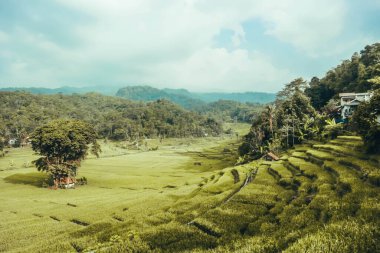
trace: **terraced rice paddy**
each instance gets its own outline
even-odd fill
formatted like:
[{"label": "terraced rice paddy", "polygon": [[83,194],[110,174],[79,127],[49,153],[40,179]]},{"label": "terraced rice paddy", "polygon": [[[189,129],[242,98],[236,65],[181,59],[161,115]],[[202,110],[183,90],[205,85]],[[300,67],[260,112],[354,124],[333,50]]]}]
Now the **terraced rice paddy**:
[{"label": "terraced rice paddy", "polygon": [[[295,148],[282,156],[280,161],[256,161],[245,165],[233,166],[234,158],[231,152],[238,146],[233,139],[208,139],[185,141],[180,146],[165,145],[157,151],[143,152],[133,152],[123,155],[108,157],[106,151],[103,158],[86,160],[79,174],[88,178],[90,184],[73,190],[49,190],[37,186],[44,180],[43,174],[35,172],[33,168],[24,168],[33,157],[31,152],[23,150],[13,151],[5,158],[0,159],[1,194],[0,219],[0,251],[21,252],[82,251],[94,249],[100,252],[131,251],[154,251],[177,252],[181,251],[246,252],[379,252],[379,219],[380,215],[379,194],[379,157],[364,156],[361,151],[362,141],[355,137],[341,137],[328,143],[304,145]],[[109,154],[126,151],[115,148],[110,148]]]}]

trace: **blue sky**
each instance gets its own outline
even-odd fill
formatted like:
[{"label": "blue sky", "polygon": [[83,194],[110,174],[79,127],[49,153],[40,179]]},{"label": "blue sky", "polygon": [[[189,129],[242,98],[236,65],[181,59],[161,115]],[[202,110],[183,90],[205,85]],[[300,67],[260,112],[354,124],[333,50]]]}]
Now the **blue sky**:
[{"label": "blue sky", "polygon": [[0,0],[0,87],[19,86],[51,87],[68,86],[111,86],[118,87],[143,84],[156,87],[183,88],[193,91],[258,91],[277,92],[286,83],[300,76],[309,79],[314,76],[321,76],[344,59],[350,58],[353,52],[362,50],[365,45],[380,42],[380,0],[284,0],[280,1],[266,0],[119,0]]}]

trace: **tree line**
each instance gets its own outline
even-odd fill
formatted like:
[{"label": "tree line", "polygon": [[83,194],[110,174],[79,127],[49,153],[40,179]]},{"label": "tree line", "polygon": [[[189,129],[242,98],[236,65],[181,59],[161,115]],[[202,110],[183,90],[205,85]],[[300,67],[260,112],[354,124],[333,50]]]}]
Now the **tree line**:
[{"label": "tree line", "polygon": [[222,124],[212,118],[203,116],[195,112],[190,112],[166,100],[159,100],[147,103],[130,101],[125,99],[101,95],[96,93],[65,95],[61,94],[51,95],[36,95],[24,92],[0,92],[0,100],[2,104],[0,112],[0,145],[4,146],[10,139],[16,139],[17,144],[21,144],[38,127],[56,119],[78,119],[84,121],[93,126],[99,138],[106,138],[114,140],[133,140],[145,137],[158,137],[162,138],[171,137],[207,136],[217,135],[222,132]]}]

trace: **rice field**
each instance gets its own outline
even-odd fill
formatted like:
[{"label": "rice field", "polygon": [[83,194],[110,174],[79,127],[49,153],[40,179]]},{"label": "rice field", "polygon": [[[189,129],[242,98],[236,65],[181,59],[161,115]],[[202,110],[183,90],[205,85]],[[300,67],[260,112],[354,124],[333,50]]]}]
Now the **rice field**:
[{"label": "rice field", "polygon": [[[0,251],[15,252],[220,252],[379,252],[380,185],[378,181],[379,157],[366,157],[361,151],[362,141],[356,137],[341,137],[328,143],[312,143],[296,147],[282,156],[280,161],[255,161],[244,165],[234,166],[237,156],[233,153],[240,144],[235,135],[215,138],[189,139],[169,139],[160,144],[157,140],[146,140],[146,147],[141,150],[130,150],[123,148],[123,143],[102,143],[103,151],[101,158],[90,157],[83,164],[79,172],[79,177],[87,177],[89,184],[72,190],[51,190],[41,187],[47,176],[36,171],[29,163],[36,157],[30,149],[12,149],[5,158],[0,158]],[[248,129],[240,126],[241,135]],[[151,147],[157,146],[159,150],[149,151]],[[346,149],[352,143],[354,148]]]}]

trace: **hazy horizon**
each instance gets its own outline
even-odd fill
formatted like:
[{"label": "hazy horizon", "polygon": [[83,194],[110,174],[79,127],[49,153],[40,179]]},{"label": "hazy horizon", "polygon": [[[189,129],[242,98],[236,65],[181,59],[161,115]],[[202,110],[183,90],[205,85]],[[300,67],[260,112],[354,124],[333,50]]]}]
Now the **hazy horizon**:
[{"label": "hazy horizon", "polygon": [[124,88],[129,87],[135,87],[146,86],[162,90],[167,89],[186,90],[192,93],[224,93],[228,94],[235,93],[263,93],[274,94],[278,92],[249,90],[241,91],[237,91],[215,90],[217,89],[210,90],[204,89],[206,90],[195,90],[189,89],[185,87],[175,87],[171,88],[164,85],[160,86],[157,86],[149,84],[128,84],[119,86],[107,85],[99,85],[93,86],[95,85],[83,86],[67,85],[57,86],[51,85],[47,86],[29,85],[18,85],[14,86],[10,85],[0,85],[0,89],[28,89],[32,88],[41,89],[53,89],[51,90],[58,89],[70,88],[79,89],[87,89],[95,91],[102,89],[102,90],[108,88],[114,91]]},{"label": "hazy horizon", "polygon": [[369,44],[380,41],[379,22],[380,1],[337,0],[307,1],[294,0],[276,1],[231,1],[201,0],[161,1],[143,0],[139,1],[65,0],[46,1],[4,0],[0,2],[0,88],[11,87],[32,87],[55,88],[64,86],[77,87],[109,87],[113,89],[134,85],[146,85],[158,88],[182,88],[194,92],[277,92],[286,83],[298,77],[309,79],[314,76],[322,76],[329,70]]}]

